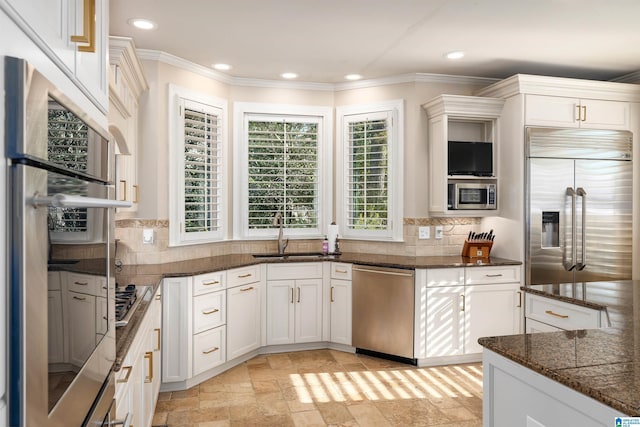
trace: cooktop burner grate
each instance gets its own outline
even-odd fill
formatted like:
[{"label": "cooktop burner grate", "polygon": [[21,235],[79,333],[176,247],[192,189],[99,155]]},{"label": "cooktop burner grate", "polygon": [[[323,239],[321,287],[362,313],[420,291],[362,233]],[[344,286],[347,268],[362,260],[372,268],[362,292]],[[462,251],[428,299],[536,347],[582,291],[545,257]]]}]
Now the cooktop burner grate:
[{"label": "cooktop burner grate", "polygon": [[134,305],[137,299],[137,293],[136,286],[132,284],[128,284],[125,288],[120,288],[116,285],[115,300],[115,308],[116,326],[121,326],[124,324],[118,324],[118,322],[122,322],[123,320]]}]

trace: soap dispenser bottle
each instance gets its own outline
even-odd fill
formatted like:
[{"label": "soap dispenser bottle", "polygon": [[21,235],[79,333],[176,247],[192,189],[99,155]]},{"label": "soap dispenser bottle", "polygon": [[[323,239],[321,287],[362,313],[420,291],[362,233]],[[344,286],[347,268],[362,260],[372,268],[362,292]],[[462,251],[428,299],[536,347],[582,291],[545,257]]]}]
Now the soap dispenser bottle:
[{"label": "soap dispenser bottle", "polygon": [[322,245],[322,253],[325,255],[327,255],[329,251],[329,244],[327,236],[325,236]]}]

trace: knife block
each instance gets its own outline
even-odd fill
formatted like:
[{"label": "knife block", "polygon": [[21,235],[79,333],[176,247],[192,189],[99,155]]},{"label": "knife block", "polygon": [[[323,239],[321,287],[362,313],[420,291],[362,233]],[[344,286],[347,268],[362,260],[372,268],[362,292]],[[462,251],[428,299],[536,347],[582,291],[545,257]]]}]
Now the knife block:
[{"label": "knife block", "polygon": [[493,244],[493,241],[485,240],[487,241],[471,241],[465,240],[462,250],[461,257],[480,258],[489,258],[491,248]]}]

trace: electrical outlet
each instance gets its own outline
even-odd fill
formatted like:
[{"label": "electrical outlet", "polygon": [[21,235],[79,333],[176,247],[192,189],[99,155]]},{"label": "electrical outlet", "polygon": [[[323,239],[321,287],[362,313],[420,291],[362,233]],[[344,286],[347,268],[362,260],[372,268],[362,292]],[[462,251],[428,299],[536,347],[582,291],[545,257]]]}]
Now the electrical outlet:
[{"label": "electrical outlet", "polygon": [[154,230],[152,229],[143,229],[143,244],[153,244],[154,242]]},{"label": "electrical outlet", "polygon": [[418,238],[421,239],[430,239],[430,227],[428,226],[420,226],[418,229]]},{"label": "electrical outlet", "polygon": [[443,238],[443,226],[435,226],[435,239],[440,240]]}]

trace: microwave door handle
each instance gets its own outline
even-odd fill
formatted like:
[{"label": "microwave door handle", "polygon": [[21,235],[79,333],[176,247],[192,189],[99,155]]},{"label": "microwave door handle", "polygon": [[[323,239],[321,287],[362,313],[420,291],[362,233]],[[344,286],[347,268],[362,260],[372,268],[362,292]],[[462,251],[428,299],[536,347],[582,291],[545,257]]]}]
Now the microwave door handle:
[{"label": "microwave door handle", "polygon": [[[564,262],[564,267],[566,271],[572,271],[576,267],[576,263],[577,249],[575,245],[576,241],[576,194],[575,190],[571,187],[567,187],[566,192],[566,196],[571,197],[571,216],[572,220],[571,227],[571,262]],[[563,251],[566,251],[566,243]]]},{"label": "microwave door handle", "polygon": [[576,194],[582,198],[581,213],[581,262],[577,263],[576,268],[578,271],[582,271],[586,266],[586,219],[587,209],[586,205],[587,201],[587,194],[585,190],[581,187],[576,189]]},{"label": "microwave door handle", "polygon": [[111,200],[107,199],[70,195],[59,193],[52,196],[40,196],[36,194],[30,199],[29,203],[34,207],[45,206],[60,208],[125,208],[133,206],[131,202]]}]

